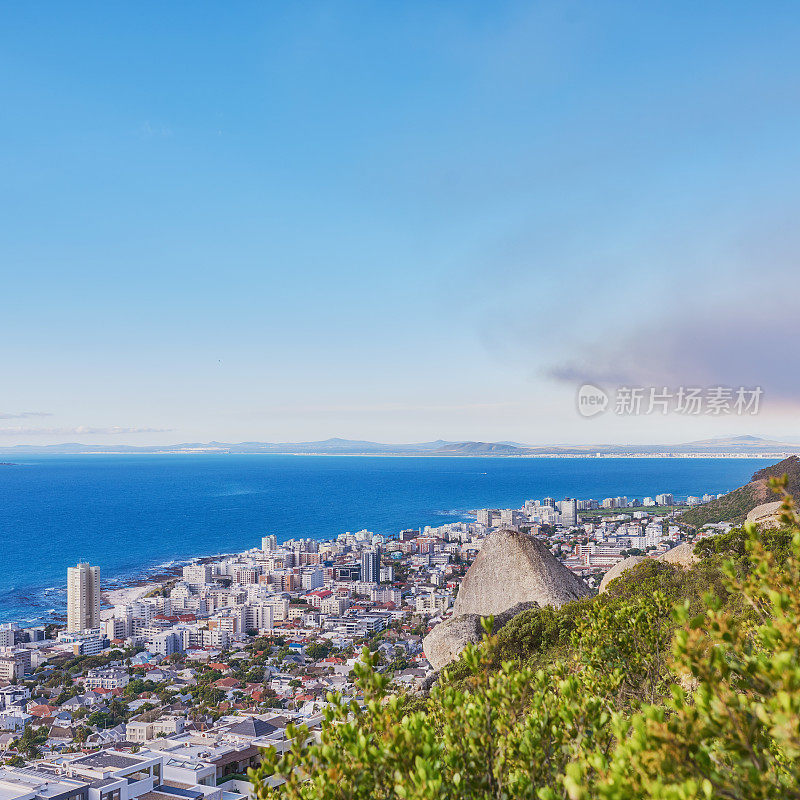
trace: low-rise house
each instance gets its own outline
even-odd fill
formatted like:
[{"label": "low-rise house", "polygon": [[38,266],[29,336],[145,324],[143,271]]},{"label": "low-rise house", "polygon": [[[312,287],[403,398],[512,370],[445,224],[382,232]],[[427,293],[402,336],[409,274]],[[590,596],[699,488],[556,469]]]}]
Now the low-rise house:
[{"label": "low-rise house", "polygon": [[150,752],[158,752],[163,753],[165,764],[173,757],[184,761],[193,760],[213,765],[216,781],[230,774],[246,774],[248,768],[257,766],[260,760],[260,751],[258,746],[230,741],[225,741],[222,737],[212,736],[206,731],[201,735],[186,733],[167,739],[156,739],[149,743]]},{"label": "low-rise house", "polygon": [[24,711],[22,707],[10,708],[4,711],[0,712],[0,729],[13,732],[22,731],[25,727],[34,717],[28,713]]},{"label": "low-rise house", "polygon": [[26,700],[30,699],[31,693],[27,687],[16,685],[11,685],[0,688],[0,709],[5,709],[14,706],[18,706],[25,703]]},{"label": "low-rise house", "polygon": [[63,702],[60,707],[61,709],[73,712],[83,708],[90,708],[98,702],[98,699],[96,695],[77,695]]},{"label": "low-rise house", "polygon": [[40,704],[36,702],[32,702],[27,704],[27,710],[29,714],[40,719],[52,716],[58,709],[58,707],[44,704]]},{"label": "low-rise house", "polygon": [[160,736],[168,736],[184,732],[185,722],[182,717],[172,716],[167,716],[154,721],[132,721],[127,724],[126,729],[126,740],[135,743],[142,743],[156,738]]},{"label": "low-rise house", "polygon": [[98,745],[102,747],[113,745],[117,745],[126,741],[126,726],[123,722],[111,729],[100,729],[88,736],[87,743],[91,745]]}]

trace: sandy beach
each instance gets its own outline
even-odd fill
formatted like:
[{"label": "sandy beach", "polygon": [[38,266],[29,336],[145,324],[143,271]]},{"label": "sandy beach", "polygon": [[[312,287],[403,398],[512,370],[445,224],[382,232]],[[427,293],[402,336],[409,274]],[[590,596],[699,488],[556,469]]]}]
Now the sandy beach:
[{"label": "sandy beach", "polygon": [[140,599],[154,589],[160,586],[162,582],[148,582],[137,585],[124,587],[102,592],[103,600],[112,607],[101,610],[101,619],[108,619],[113,616],[114,606],[130,604]]}]

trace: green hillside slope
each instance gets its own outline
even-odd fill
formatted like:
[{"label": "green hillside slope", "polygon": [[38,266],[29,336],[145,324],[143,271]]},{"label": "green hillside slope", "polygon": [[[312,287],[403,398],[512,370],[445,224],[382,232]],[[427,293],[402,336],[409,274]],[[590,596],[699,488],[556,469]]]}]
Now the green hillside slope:
[{"label": "green hillside slope", "polygon": [[778,478],[786,474],[789,480],[787,488],[790,493],[800,497],[800,459],[795,455],[784,460],[754,473],[749,483],[719,498],[689,510],[680,516],[680,521],[696,527],[709,523],[728,521],[739,524],[743,522],[748,512],[757,506],[778,499],[769,487],[769,478]]}]

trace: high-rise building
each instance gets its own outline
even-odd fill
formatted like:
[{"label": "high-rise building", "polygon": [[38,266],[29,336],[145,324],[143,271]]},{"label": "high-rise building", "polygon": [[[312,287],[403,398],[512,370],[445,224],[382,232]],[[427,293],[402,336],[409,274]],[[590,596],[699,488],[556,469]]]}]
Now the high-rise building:
[{"label": "high-rise building", "polygon": [[67,571],[67,632],[77,632],[100,627],[100,611],[99,568],[85,563],[80,563],[75,567],[69,567]]},{"label": "high-rise building", "polygon": [[273,534],[262,537],[262,551],[269,552],[277,550],[277,537]]},{"label": "high-rise building", "polygon": [[486,527],[492,527],[492,519],[493,515],[491,509],[479,509],[477,512],[477,520],[478,524],[484,525]]},{"label": "high-rise building", "polygon": [[362,551],[361,566],[361,581],[365,583],[378,583],[380,578],[380,553],[379,549],[375,548]]},{"label": "high-rise building", "polygon": [[500,523],[501,527],[514,527],[521,523],[521,516],[520,512],[514,509],[502,509],[500,512]]},{"label": "high-rise building", "polygon": [[573,526],[577,524],[577,500],[570,498],[566,498],[558,503],[558,508],[560,512],[560,521],[563,526]]}]

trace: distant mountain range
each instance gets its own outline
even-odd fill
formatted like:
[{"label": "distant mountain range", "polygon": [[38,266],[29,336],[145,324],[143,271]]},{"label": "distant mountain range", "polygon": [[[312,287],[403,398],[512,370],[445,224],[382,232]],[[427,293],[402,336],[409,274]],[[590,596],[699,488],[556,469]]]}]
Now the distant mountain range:
[{"label": "distant mountain range", "polygon": [[800,453],[800,444],[776,441],[754,436],[738,436],[704,440],[675,445],[616,445],[600,444],[578,445],[526,445],[508,442],[448,441],[442,440],[408,444],[391,444],[336,438],[310,442],[288,443],[249,442],[233,443],[214,442],[143,446],[105,444],[99,445],[68,443],[49,445],[21,445],[0,447],[0,454],[29,454],[166,453],[297,454],[361,455],[476,456],[572,456],[657,455],[711,455],[729,453],[741,455],[787,455]]}]

